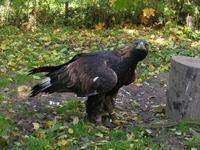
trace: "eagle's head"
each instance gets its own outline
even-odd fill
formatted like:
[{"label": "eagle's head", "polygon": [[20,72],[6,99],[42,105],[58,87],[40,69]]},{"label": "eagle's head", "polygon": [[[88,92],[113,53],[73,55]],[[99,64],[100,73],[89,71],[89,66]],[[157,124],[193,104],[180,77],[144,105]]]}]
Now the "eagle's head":
[{"label": "eagle's head", "polygon": [[132,45],[133,47],[132,48],[134,57],[139,61],[143,60],[147,55],[148,53],[149,48],[149,44],[144,40],[140,39],[137,39],[133,41],[133,45]]},{"label": "eagle's head", "polygon": [[132,44],[126,47],[119,50],[118,53],[122,59],[133,60],[137,62],[142,60],[147,56],[149,48],[149,44],[144,40],[140,39],[135,39]]}]

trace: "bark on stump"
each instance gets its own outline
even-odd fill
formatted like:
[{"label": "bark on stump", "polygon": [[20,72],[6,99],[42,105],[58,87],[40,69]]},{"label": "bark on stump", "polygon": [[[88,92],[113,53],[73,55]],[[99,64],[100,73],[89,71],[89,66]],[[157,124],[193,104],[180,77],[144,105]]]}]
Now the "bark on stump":
[{"label": "bark on stump", "polygon": [[171,68],[169,76],[169,83],[167,93],[167,105],[166,110],[168,117],[169,117],[175,120],[188,119],[200,120],[200,59],[190,57],[182,56],[176,56],[172,58],[171,64]]}]

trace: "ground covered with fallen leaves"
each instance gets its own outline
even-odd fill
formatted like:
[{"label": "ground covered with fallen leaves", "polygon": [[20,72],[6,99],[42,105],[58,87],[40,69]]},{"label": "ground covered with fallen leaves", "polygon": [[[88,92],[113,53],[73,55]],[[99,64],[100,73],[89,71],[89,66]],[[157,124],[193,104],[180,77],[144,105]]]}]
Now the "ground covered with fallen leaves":
[{"label": "ground covered with fallen leaves", "polygon": [[[158,149],[190,149],[195,150],[200,148],[200,123],[188,121],[174,122],[168,119],[165,113],[166,99],[166,93],[168,78],[168,73],[171,57],[175,55],[184,55],[200,58],[200,31],[198,30],[179,27],[163,29],[158,30],[149,28],[138,27],[132,28],[96,30],[88,30],[84,29],[76,30],[68,28],[39,27],[34,33],[25,33],[14,27],[8,26],[0,29],[0,133],[0,147],[3,149],[27,149],[31,150],[72,149],[111,149],[116,150],[139,149],[143,150]],[[137,71],[137,81],[133,84],[122,88],[119,93],[116,99],[116,106],[115,110],[117,119],[115,123],[119,125],[114,129],[109,129],[103,126],[99,126],[89,123],[84,120],[85,112],[85,100],[77,97],[71,93],[65,93],[61,94],[55,93],[51,95],[46,94],[42,94],[32,98],[27,97],[31,86],[39,81],[44,76],[40,75],[28,76],[28,70],[44,65],[56,65],[64,63],[78,53],[83,52],[90,52],[100,50],[115,50],[130,43],[133,38],[139,38],[146,39],[151,45],[150,53],[147,59],[139,64]]]}]

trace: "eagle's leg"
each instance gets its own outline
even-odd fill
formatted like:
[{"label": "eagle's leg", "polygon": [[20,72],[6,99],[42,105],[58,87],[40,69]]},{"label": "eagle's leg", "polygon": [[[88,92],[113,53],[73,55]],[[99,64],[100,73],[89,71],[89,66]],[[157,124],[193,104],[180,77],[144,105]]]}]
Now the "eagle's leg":
[{"label": "eagle's leg", "polygon": [[103,102],[105,98],[105,95],[103,94],[101,95],[89,96],[86,102],[86,107],[87,119],[92,122],[99,124],[102,124],[102,115],[104,111],[104,104]]},{"label": "eagle's leg", "polygon": [[116,119],[115,112],[114,114],[113,109],[115,105],[114,99],[116,96],[118,92],[118,90],[115,90],[110,92],[106,95],[104,103],[104,109],[108,114],[109,119],[113,119],[112,120]]},{"label": "eagle's leg", "polygon": [[107,96],[106,97],[104,104],[104,110],[108,115],[109,119],[113,119],[114,114],[113,109],[115,104],[114,103],[113,97],[109,95]]}]

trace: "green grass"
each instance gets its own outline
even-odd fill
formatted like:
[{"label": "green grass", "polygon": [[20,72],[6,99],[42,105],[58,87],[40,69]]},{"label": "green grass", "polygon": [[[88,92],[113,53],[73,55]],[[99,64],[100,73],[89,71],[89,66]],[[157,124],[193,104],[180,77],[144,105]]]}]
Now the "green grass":
[{"label": "green grass", "polygon": [[0,115],[0,136],[9,136],[11,130],[12,131],[14,129],[15,125],[14,124],[10,119],[6,118],[6,116]]},{"label": "green grass", "polygon": [[82,116],[82,114],[80,110],[83,109],[84,109],[83,101],[82,103],[80,100],[74,99],[70,99],[72,100],[68,99],[70,100],[65,101],[63,105],[58,107],[57,110],[58,114],[65,114],[75,116]]},{"label": "green grass", "polygon": [[179,122],[178,123],[176,126],[177,129],[184,132],[185,131],[192,127],[193,128],[198,128],[200,125],[200,124],[199,120],[183,120]]},{"label": "green grass", "polygon": [[7,87],[11,85],[12,85],[13,81],[14,80],[10,77],[6,77],[4,76],[0,78],[0,87],[3,88]]},{"label": "green grass", "polygon": [[91,135],[92,127],[86,123],[82,122],[78,122],[80,123],[73,125],[73,124],[68,127],[73,130],[73,133],[68,133],[75,137],[80,138],[81,137],[88,136],[90,133]]},{"label": "green grass", "polygon": [[[145,39],[151,43],[151,49],[148,58],[139,64],[137,72],[139,76],[137,76],[137,81],[140,82],[169,69],[171,57],[175,55],[183,55],[196,57],[200,57],[200,47],[198,43],[200,32],[193,31],[182,27],[177,27],[175,33],[173,28],[156,31],[149,28],[145,29],[141,28],[127,29],[107,29],[98,31],[94,30],[76,30],[65,28],[42,27],[38,29],[33,33],[23,33],[17,27],[8,26],[0,29],[0,89],[8,88],[16,92],[16,87],[25,84],[29,85],[36,80],[43,78],[43,74],[29,76],[28,71],[36,67],[62,64],[78,53],[102,50],[114,50],[132,42],[133,37]],[[67,100],[60,106],[56,106],[51,108],[44,106],[45,109],[33,111],[32,106],[23,104],[30,102],[19,99],[15,100],[16,96],[12,96],[4,94],[0,96],[0,111],[6,116],[0,115],[0,136],[12,137],[7,141],[13,149],[28,149],[32,150],[37,149],[57,149],[55,150],[72,148],[76,149],[82,147],[86,149],[106,149],[120,150],[127,149],[162,149],[161,144],[169,137],[166,132],[177,137],[188,145],[188,147],[196,146],[200,145],[199,134],[192,134],[190,139],[186,142],[183,136],[175,135],[175,132],[167,129],[153,130],[158,135],[150,135],[146,133],[145,128],[140,127],[140,123],[136,122],[137,126],[128,126],[125,128],[119,128],[111,130],[88,123],[83,121],[85,108],[84,102],[74,99]],[[199,126],[182,122],[172,128],[185,134],[190,133],[190,128],[199,129]],[[19,125],[20,121],[29,123],[28,128],[32,128],[32,123],[37,122],[41,127],[36,130],[27,130]],[[19,135],[17,142],[12,140],[15,136],[9,134],[15,130]],[[68,141],[66,145],[60,146],[56,143],[61,139]],[[49,121],[52,122],[52,126],[46,128],[45,124]],[[178,37],[178,43],[170,38]],[[10,114],[20,115],[14,117]],[[168,147],[165,143],[164,147]],[[19,117],[19,120],[14,120]]]},{"label": "green grass", "polygon": [[66,101],[65,102],[63,105],[64,109],[71,110],[76,110],[76,109],[81,107],[82,105],[80,100],[74,99],[69,99]]},{"label": "green grass", "polygon": [[41,139],[34,137],[31,136],[29,137],[26,139],[25,138],[25,142],[26,144],[25,149],[32,150],[39,150],[37,149],[44,150],[49,150],[50,146],[50,145],[49,141],[45,139]]},{"label": "green grass", "polygon": [[160,150],[162,149],[157,146],[152,144],[151,146],[150,144],[150,147],[146,145],[144,145],[146,144],[141,141],[143,140],[135,142],[123,141],[112,141],[102,146],[100,149],[106,150],[110,149],[117,150],[140,150],[149,149],[147,148],[154,150]]},{"label": "green grass", "polygon": [[27,75],[29,74],[16,74],[18,75],[5,76],[1,76],[0,81],[0,88],[4,88],[13,86],[14,85],[18,85],[26,83],[30,81],[33,81],[33,77],[29,76]]},{"label": "green grass", "polygon": [[123,141],[127,139],[127,133],[124,131],[118,130],[120,131],[116,130],[112,130],[109,134],[111,140],[114,141]]},{"label": "green grass", "polygon": [[200,145],[200,134],[195,134],[197,135],[193,135],[189,140],[187,144],[189,147],[199,147]]},{"label": "green grass", "polygon": [[5,100],[9,99],[9,97],[4,95],[0,95],[0,102]]},{"label": "green grass", "polygon": [[[116,150],[126,150],[130,149],[131,145],[131,143],[127,141],[112,141],[102,146],[102,149],[105,150],[111,149]],[[143,149],[143,147],[140,148]]]}]

